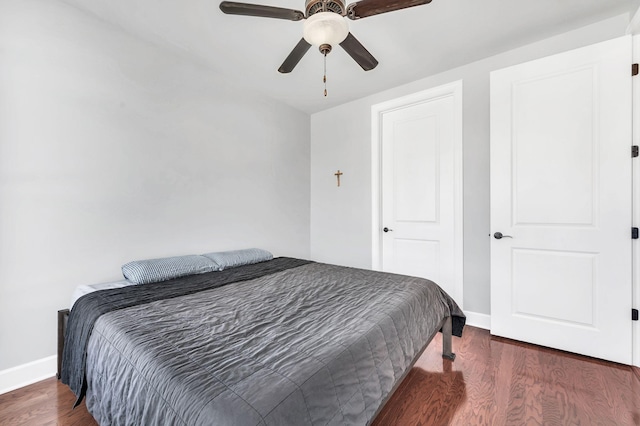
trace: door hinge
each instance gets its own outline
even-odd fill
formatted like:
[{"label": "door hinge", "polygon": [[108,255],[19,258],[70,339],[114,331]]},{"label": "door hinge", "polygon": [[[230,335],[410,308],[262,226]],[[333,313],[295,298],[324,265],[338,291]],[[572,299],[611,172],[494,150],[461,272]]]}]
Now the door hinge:
[{"label": "door hinge", "polygon": [[639,237],[639,231],[638,227],[632,227],[632,231],[631,236],[632,239],[638,239]]},{"label": "door hinge", "polygon": [[639,65],[638,63],[634,63],[633,65],[632,63],[632,76],[634,76],[638,75],[640,71],[639,69]]},{"label": "door hinge", "polygon": [[633,145],[632,148],[632,158],[638,157],[640,154],[639,146],[637,145]]},{"label": "door hinge", "polygon": [[638,321],[639,317],[639,313],[638,309],[632,309],[632,320],[634,321]]}]

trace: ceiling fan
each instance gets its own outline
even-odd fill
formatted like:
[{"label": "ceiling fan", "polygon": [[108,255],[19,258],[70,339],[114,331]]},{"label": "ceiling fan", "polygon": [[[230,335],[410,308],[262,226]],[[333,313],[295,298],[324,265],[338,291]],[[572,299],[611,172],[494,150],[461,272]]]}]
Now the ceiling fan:
[{"label": "ceiling fan", "polygon": [[226,14],[253,16],[299,21],[305,19],[302,38],[278,69],[279,73],[288,73],[292,71],[311,46],[316,45],[325,57],[331,50],[337,43],[366,71],[373,70],[379,63],[371,54],[349,31],[348,24],[345,17],[354,20],[411,7],[427,4],[433,0],[363,0],[352,3],[345,7],[344,0],[305,0],[305,12],[284,8],[227,1],[221,2],[220,9]]}]

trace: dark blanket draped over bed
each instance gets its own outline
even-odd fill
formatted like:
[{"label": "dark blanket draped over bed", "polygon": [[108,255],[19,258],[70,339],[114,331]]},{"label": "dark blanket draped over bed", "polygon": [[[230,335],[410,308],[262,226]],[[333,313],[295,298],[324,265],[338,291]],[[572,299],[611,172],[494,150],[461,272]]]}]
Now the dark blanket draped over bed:
[{"label": "dark blanket draped over bed", "polygon": [[87,389],[87,407],[100,424],[177,424],[201,425],[367,424],[409,369],[445,317],[452,317],[454,335],[460,336],[465,322],[464,314],[450,297],[429,280],[279,257],[268,262],[158,283],[92,293],[78,300],[70,315],[63,359],[62,378],[81,399]]},{"label": "dark blanket draped over bed", "polygon": [[84,296],[75,303],[68,320],[66,332],[61,375],[62,382],[68,385],[78,398],[75,405],[81,402],[86,390],[86,380],[85,373],[87,344],[95,323],[100,316],[112,311],[165,299],[196,293],[236,282],[249,280],[306,264],[311,261],[283,257],[267,262],[203,274],[189,276],[162,282],[94,292]]}]

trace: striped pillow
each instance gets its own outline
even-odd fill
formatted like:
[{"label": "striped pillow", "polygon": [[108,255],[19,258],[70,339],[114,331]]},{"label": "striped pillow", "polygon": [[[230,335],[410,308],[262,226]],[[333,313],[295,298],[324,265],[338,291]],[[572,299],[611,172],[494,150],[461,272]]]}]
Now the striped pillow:
[{"label": "striped pillow", "polygon": [[263,249],[251,248],[252,249],[247,249],[231,251],[207,253],[202,255],[210,259],[218,265],[220,270],[267,261],[273,259],[272,253]]},{"label": "striped pillow", "polygon": [[220,270],[222,269],[213,261],[207,257],[196,255],[187,255],[185,256],[180,256],[164,258],[133,261],[122,266],[122,272],[125,278],[137,284],[142,284],[158,282],[189,275],[200,274]]}]

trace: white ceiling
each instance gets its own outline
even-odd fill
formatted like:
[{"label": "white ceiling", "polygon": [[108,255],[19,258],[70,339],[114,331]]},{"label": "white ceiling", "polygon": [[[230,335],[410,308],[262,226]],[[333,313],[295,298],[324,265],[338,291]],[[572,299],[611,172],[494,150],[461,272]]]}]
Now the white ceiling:
[{"label": "white ceiling", "polygon": [[[639,0],[434,0],[430,4],[349,22],[351,31],[381,63],[373,71],[365,72],[340,48],[335,49],[327,56],[328,87],[329,97],[323,98],[323,57],[315,48],[311,48],[291,74],[279,74],[277,69],[302,36],[302,23],[275,19],[225,15],[219,9],[219,0],[63,0],[150,42],[183,52],[194,60],[209,67],[215,72],[236,80],[249,89],[258,91],[308,113],[312,113],[517,47],[541,39],[627,12],[634,12]],[[248,2],[304,10],[304,0],[249,0]]]}]

